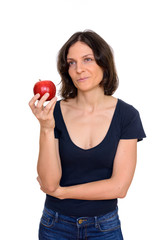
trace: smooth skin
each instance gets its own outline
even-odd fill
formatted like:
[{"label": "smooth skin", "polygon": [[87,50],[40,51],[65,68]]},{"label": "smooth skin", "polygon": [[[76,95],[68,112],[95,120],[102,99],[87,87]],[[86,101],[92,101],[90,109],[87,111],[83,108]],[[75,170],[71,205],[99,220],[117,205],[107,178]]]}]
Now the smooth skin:
[{"label": "smooth skin", "polygon": [[[66,100],[68,102],[62,101],[60,104],[63,117],[72,142],[79,147],[85,150],[97,146],[104,138],[108,131],[117,103],[117,99],[111,96],[106,96],[102,87],[99,86],[103,76],[103,71],[100,66],[96,63],[92,49],[88,47],[85,43],[77,42],[70,47],[67,57],[67,60],[69,64],[69,74],[73,82],[77,89],[78,95],[73,99]],[[60,159],[58,149],[58,140],[55,140],[46,126],[48,126],[47,121],[39,117],[40,125],[43,125],[42,129],[45,133],[45,137],[40,135],[40,151],[38,165],[38,175],[37,179],[43,192],[60,199],[100,200],[120,198],[124,198],[126,195],[133,178],[135,170],[137,157],[137,139],[124,140],[120,140],[118,146],[115,158],[114,160],[113,173],[110,179],[109,179],[72,186],[66,187],[61,187],[59,184],[61,173]],[[52,113],[52,117],[50,118],[49,125],[53,131],[51,121],[53,124],[53,111],[55,104],[55,100],[51,100],[48,112]],[[39,105],[39,116],[40,116],[45,115],[43,107],[44,102],[44,98]],[[36,112],[35,97],[32,101],[31,108]],[[47,152],[48,157],[44,156]],[[48,141],[45,144],[44,141]]]}]

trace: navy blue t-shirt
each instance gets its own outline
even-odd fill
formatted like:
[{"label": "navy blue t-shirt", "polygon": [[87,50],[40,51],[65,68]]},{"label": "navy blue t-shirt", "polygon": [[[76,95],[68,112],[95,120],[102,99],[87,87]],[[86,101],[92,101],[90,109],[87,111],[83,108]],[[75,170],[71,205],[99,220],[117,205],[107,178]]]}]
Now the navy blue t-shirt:
[{"label": "navy blue t-shirt", "polygon": [[[62,114],[60,106],[60,101],[57,101],[54,112],[55,124],[55,138],[59,138],[59,150],[62,167],[62,176],[60,184],[62,186],[68,186],[106,179],[108,179],[112,176],[113,164],[118,144],[121,139],[136,139],[139,141],[146,137],[142,124],[139,113],[132,105],[130,105],[119,99],[117,103],[108,132],[102,141],[96,146],[92,148],[86,150],[79,147],[73,143],[70,137],[65,124]],[[102,215],[114,210],[117,206],[117,199],[105,200],[87,200],[67,199],[61,200],[48,195],[47,194],[45,205],[49,208],[62,214],[72,216],[79,216],[77,217],[86,216],[90,217]]]}]

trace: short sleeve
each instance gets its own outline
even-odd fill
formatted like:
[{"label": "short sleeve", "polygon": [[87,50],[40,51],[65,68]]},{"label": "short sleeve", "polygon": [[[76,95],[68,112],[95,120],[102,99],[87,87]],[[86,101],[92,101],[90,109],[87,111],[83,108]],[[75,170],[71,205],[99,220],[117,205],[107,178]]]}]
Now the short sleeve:
[{"label": "short sleeve", "polygon": [[122,124],[121,135],[120,139],[137,139],[139,141],[144,140],[142,139],[146,137],[146,135],[144,131],[142,123],[139,112],[133,107],[131,105],[129,110],[126,109],[124,118],[122,120]]}]

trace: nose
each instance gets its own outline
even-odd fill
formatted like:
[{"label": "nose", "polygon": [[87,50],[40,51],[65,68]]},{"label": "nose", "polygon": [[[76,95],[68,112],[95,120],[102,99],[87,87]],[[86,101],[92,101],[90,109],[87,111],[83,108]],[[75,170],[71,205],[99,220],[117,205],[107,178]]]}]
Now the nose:
[{"label": "nose", "polygon": [[77,62],[76,67],[76,69],[77,73],[81,73],[84,69],[84,66],[82,62]]}]

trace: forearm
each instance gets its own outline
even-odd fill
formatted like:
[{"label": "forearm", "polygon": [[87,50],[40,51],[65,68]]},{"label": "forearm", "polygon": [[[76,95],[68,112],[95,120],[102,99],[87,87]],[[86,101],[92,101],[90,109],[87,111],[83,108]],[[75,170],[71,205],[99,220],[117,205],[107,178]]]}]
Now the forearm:
[{"label": "forearm", "polygon": [[109,199],[122,198],[126,196],[128,190],[133,178],[135,170],[136,165],[137,153],[137,139],[133,139],[129,140],[121,140],[118,146],[117,152],[114,161],[114,163],[112,175],[110,179],[103,180],[89,183],[72,186],[64,188],[59,188],[59,191],[57,191],[61,199],[66,198],[88,200],[102,200]]},{"label": "forearm", "polygon": [[67,187],[62,188],[62,191],[61,191],[57,193],[61,194],[60,198],[63,199],[72,199],[91,200],[101,200],[110,199],[121,198],[125,196],[125,192],[122,186],[119,186],[121,185],[117,183],[117,181],[111,178],[112,179],[108,179],[94,182],[83,184]]},{"label": "forearm", "polygon": [[52,191],[54,191],[59,184],[59,183],[61,176],[61,164],[59,159],[57,156],[55,139],[54,134],[54,129],[48,130],[40,128],[39,150],[39,154],[37,166],[37,171],[42,183],[44,186],[46,188]]}]

